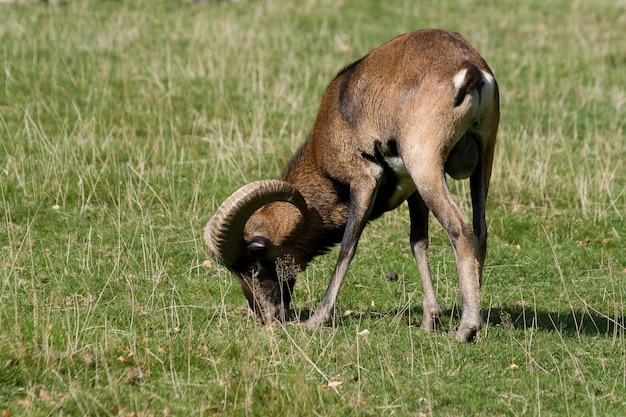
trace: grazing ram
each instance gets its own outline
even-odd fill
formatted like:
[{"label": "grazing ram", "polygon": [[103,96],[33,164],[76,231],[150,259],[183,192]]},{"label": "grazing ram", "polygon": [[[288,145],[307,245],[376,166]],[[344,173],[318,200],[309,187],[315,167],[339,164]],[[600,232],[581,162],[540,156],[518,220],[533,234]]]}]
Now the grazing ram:
[{"label": "grazing ram", "polygon": [[[323,325],[333,314],[338,293],[362,232],[367,223],[407,201],[410,214],[410,240],[423,285],[423,330],[436,329],[442,312],[434,291],[428,261],[428,216],[431,211],[446,231],[454,249],[462,296],[461,323],[454,337],[461,341],[472,341],[482,323],[479,292],[486,251],[487,230],[485,208],[499,120],[499,97],[497,84],[487,63],[459,34],[441,30],[424,30],[404,34],[388,42],[342,70],[327,88],[309,138],[284,171],[280,180],[262,180],[244,186],[226,200],[205,227],[205,241],[213,257],[237,276],[250,307],[264,322],[283,319],[289,306],[297,272],[304,269],[312,258],[327,251],[334,244],[341,242],[337,262],[324,298],[306,323],[311,327]],[[454,202],[446,183],[445,173],[455,179],[470,178],[473,219],[472,225]]]}]

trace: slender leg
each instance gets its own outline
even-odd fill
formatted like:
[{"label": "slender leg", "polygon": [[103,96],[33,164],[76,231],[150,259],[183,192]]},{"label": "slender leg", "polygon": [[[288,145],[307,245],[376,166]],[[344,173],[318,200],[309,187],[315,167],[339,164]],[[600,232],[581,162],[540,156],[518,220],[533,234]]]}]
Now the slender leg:
[{"label": "slender leg", "polygon": [[410,214],[411,226],[410,238],[411,246],[418,268],[423,288],[423,317],[421,328],[426,331],[437,330],[440,324],[440,318],[442,311],[440,304],[437,300],[432,281],[428,258],[429,237],[428,232],[428,221],[429,209],[417,192],[412,195],[407,199]]},{"label": "slender leg", "polygon": [[487,244],[487,229],[485,213],[486,209],[486,185],[484,181],[482,165],[479,166],[470,178],[470,184],[472,201],[473,223],[473,227],[475,242],[475,258],[478,264],[479,283],[482,284],[482,276],[484,264],[486,256]]},{"label": "slender leg", "polygon": [[476,169],[472,174],[470,178],[470,184],[472,201],[473,221],[473,226],[475,238],[475,256],[479,269],[479,280],[482,285],[482,277],[487,248],[487,238],[488,234],[486,220],[486,202],[491,174],[493,155],[495,140],[495,133],[487,143],[487,146]]},{"label": "slender leg", "polygon": [[454,248],[462,298],[462,312],[460,325],[455,335],[456,339],[462,341],[472,341],[482,324],[482,320],[480,312],[480,294],[479,269],[475,251],[474,234],[470,223],[455,203],[445,181],[444,171],[439,149],[435,149],[428,152],[422,148],[420,153],[412,152],[403,159],[421,197],[428,208],[434,215],[446,231]]},{"label": "slender leg", "polygon": [[435,216],[443,226],[447,233],[454,248],[461,292],[462,306],[461,323],[455,335],[456,339],[462,341],[471,341],[482,325],[482,321],[480,313],[480,288],[478,263],[475,258],[474,233],[468,221],[453,201],[445,183],[442,173],[441,178],[436,186],[438,191],[435,195],[430,193],[425,201]]},{"label": "slender leg", "polygon": [[348,220],[341,244],[337,262],[325,296],[316,309],[314,314],[307,322],[307,326],[310,328],[318,327],[324,324],[331,316],[333,312],[338,294],[350,263],[354,256],[360,236],[369,218],[378,188],[378,183],[375,179],[352,187],[351,192],[350,208]]}]

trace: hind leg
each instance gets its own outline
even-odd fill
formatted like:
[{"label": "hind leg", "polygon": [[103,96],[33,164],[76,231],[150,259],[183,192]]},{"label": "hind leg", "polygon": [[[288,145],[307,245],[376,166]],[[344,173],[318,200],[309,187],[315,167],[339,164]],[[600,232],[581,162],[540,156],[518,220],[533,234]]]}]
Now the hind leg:
[{"label": "hind leg", "polygon": [[410,241],[412,250],[418,267],[423,289],[423,317],[421,328],[426,331],[438,330],[440,324],[440,318],[442,311],[440,304],[437,300],[433,285],[428,259],[428,248],[429,244],[428,223],[429,209],[417,192],[412,195],[407,200],[409,209],[411,224]]},{"label": "hind leg", "polygon": [[461,323],[455,335],[456,339],[462,341],[472,341],[482,324],[480,309],[480,290],[479,267],[476,257],[474,232],[468,220],[455,203],[446,184],[442,158],[439,149],[430,150],[421,148],[419,152],[412,152],[403,158],[406,167],[413,180],[424,203],[437,219],[446,231],[454,249],[461,290],[462,306]]}]

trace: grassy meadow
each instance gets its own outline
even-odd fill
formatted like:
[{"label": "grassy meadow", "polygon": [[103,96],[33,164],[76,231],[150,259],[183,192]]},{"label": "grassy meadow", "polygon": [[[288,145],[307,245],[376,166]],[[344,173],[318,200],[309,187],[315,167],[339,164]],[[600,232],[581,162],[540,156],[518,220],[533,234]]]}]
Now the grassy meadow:
[{"label": "grassy meadow", "polygon": [[[202,4],[185,1],[66,1],[50,4],[0,4],[0,416],[48,416],[623,416],[626,409],[626,48],[626,2],[622,0],[486,1],[243,0]],[[431,216],[431,267],[445,316],[441,333],[421,332],[421,287],[408,242],[409,218],[404,206],[368,226],[338,300],[336,319],[327,328],[311,331],[296,319],[267,329],[248,315],[238,283],[209,257],[202,239],[203,227],[225,197],[249,181],[276,177],[309,133],[323,90],[340,68],[400,33],[433,26],[461,32],[488,60],[500,84],[502,119],[487,214],[490,234],[482,296],[485,325],[474,344],[455,343],[452,332],[459,322],[460,295],[452,249],[442,229]],[[293,305],[295,317],[306,316],[323,295],[334,265],[335,251],[317,259],[298,279]],[[468,210],[468,183],[450,182],[464,210]],[[386,280],[387,272],[397,272],[398,280]]]}]

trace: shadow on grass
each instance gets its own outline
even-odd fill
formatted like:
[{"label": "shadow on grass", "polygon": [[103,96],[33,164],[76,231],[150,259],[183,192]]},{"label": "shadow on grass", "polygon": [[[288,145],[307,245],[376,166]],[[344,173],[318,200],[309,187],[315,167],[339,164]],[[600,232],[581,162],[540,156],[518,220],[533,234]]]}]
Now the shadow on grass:
[{"label": "shadow on grass", "polygon": [[[536,330],[550,332],[559,332],[565,337],[591,336],[612,337],[622,337],[626,332],[626,316],[622,313],[615,317],[610,316],[588,310],[584,311],[550,311],[536,310],[523,307],[493,306],[483,310],[483,326],[496,327],[518,330]],[[353,312],[349,315],[340,315],[335,317],[335,324],[339,325],[360,322],[365,319],[378,320],[386,318],[400,321],[410,325],[419,326],[423,314],[422,307],[413,307],[410,312],[406,309],[387,311],[369,310]],[[442,329],[452,328],[458,325],[460,318],[460,313],[458,309],[444,310],[442,317]],[[304,323],[313,314],[313,310],[305,309],[292,311],[291,318]]]},{"label": "shadow on grass", "polygon": [[573,309],[568,311],[546,311],[520,307],[493,307],[483,311],[484,325],[497,326],[519,330],[537,329],[542,331],[559,332],[564,336],[575,337],[582,335],[591,336],[623,336],[626,329],[626,318],[623,313],[613,317],[594,311],[577,311]]}]

